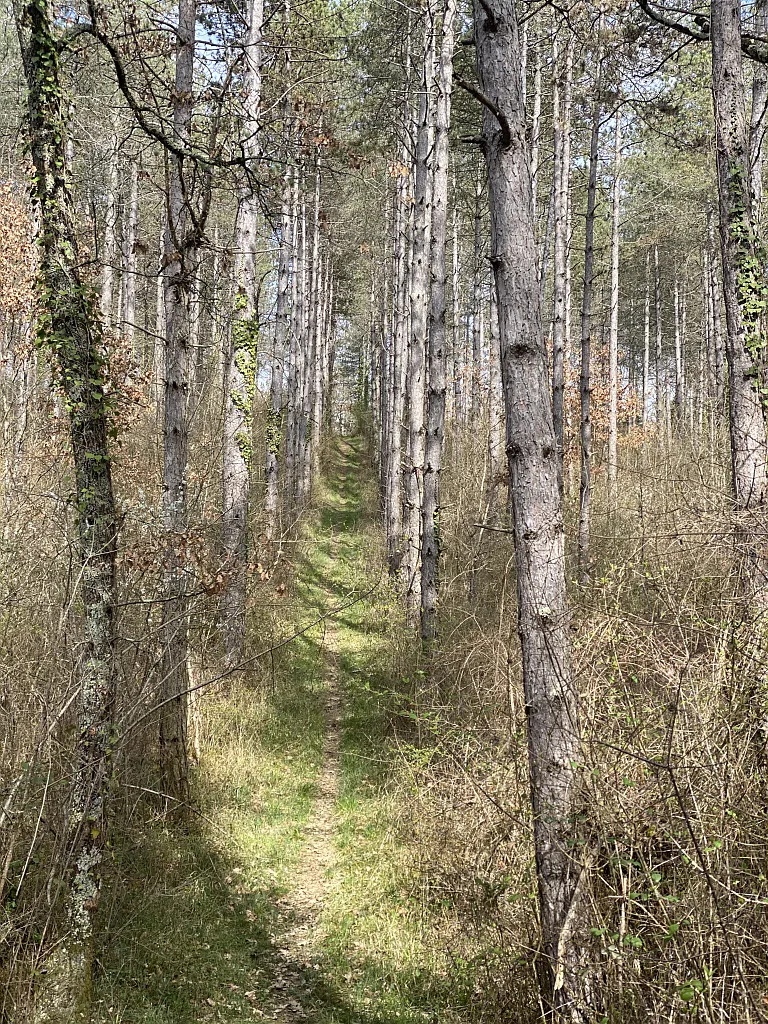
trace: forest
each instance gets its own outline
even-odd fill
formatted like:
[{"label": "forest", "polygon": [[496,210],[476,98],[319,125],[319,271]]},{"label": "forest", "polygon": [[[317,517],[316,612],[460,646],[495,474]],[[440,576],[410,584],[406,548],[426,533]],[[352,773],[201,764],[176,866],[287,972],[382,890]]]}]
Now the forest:
[{"label": "forest", "polygon": [[381,0],[6,0],[0,25],[0,1024],[303,1024],[615,1024],[768,1021],[768,282],[768,223],[764,193],[768,89],[768,0]]}]

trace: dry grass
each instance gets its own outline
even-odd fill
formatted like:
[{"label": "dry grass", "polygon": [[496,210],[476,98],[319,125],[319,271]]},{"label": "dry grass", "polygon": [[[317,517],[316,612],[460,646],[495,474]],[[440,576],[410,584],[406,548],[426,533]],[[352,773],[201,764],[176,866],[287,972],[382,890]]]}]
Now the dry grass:
[{"label": "dry grass", "polygon": [[[581,856],[589,874],[590,907],[583,937],[590,951],[602,1013],[610,1021],[659,1020],[755,1021],[764,1018],[768,990],[766,793],[761,723],[766,694],[764,624],[747,612],[727,493],[723,437],[678,438],[673,453],[653,438],[625,445],[619,510],[608,510],[599,482],[593,521],[594,578],[587,588],[571,584],[575,650],[582,694],[584,748]],[[448,468],[445,531],[451,586],[443,617],[440,655],[430,681],[413,701],[420,740],[408,816],[422,843],[424,899],[453,908],[466,930],[453,938],[460,961],[473,960],[485,1019],[540,1020],[536,991],[537,907],[528,793],[525,718],[518,652],[512,547],[506,534],[485,534],[480,551],[471,524],[481,503],[482,473],[463,475],[467,465],[479,465],[464,443]],[[469,557],[483,565],[470,596],[466,584]],[[567,515],[572,533],[577,499],[569,495]],[[751,532],[764,534],[765,524],[754,523]]]}]

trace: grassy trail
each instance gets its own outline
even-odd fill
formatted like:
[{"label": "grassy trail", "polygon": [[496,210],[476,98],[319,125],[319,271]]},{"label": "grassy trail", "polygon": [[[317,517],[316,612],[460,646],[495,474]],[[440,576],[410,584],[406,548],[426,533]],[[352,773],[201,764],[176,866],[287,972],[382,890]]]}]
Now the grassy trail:
[{"label": "grassy trail", "polygon": [[466,1020],[467,991],[434,940],[441,923],[428,915],[418,895],[413,854],[399,833],[397,805],[407,791],[397,781],[391,726],[393,675],[392,638],[402,619],[386,578],[373,482],[359,439],[335,439],[312,516],[306,524],[289,591],[252,624],[261,639],[278,640],[321,620],[280,650],[263,680],[206,697],[203,707],[203,750],[194,785],[203,817],[182,830],[143,820],[118,835],[105,922],[111,940],[101,956],[100,1019],[145,1024],[270,1020],[319,1024],[402,1024]]}]

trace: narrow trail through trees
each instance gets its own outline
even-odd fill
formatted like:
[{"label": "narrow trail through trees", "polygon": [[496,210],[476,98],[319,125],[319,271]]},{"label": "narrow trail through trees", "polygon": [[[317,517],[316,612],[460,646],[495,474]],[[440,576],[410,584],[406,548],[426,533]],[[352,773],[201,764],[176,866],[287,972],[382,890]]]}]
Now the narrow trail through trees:
[{"label": "narrow trail through trees", "polygon": [[[273,1009],[274,1019],[287,1022],[306,1019],[307,1011],[300,997],[307,992],[304,977],[322,946],[321,918],[337,858],[334,840],[337,823],[336,806],[340,789],[341,722],[343,711],[343,683],[339,678],[339,631],[331,613],[324,622],[323,651],[325,665],[324,734],[322,763],[316,784],[316,796],[311,816],[305,829],[305,840],[300,860],[294,872],[290,890],[279,902],[279,922],[288,929],[279,936],[282,970],[272,990],[276,1003]],[[333,606],[335,597],[333,588],[328,581],[324,589],[327,614]],[[332,532],[329,545],[332,564],[337,560],[339,547],[337,536]],[[340,448],[348,459],[352,451],[347,444]],[[343,498],[338,498],[336,506],[335,510],[345,503]]]},{"label": "narrow trail through trees", "polygon": [[101,956],[98,1024],[115,1024],[109,1007],[121,1007],[123,1024],[242,1024],[245,1020],[322,1024],[422,1024],[438,1011],[441,1024],[465,1021],[468,993],[450,966],[445,907],[438,907],[434,920],[417,897],[416,856],[404,827],[409,800],[401,745],[408,742],[407,726],[395,737],[393,723],[406,700],[405,661],[395,645],[405,616],[387,575],[384,537],[377,516],[377,488],[366,445],[361,437],[335,437],[326,445],[322,478],[295,549],[289,548],[290,574],[264,583],[264,607],[249,620],[250,641],[263,647],[295,635],[250,678],[206,695],[201,702],[201,759],[192,776],[193,798],[203,814],[199,823],[152,833],[130,827],[116,834],[108,914],[123,924]]}]

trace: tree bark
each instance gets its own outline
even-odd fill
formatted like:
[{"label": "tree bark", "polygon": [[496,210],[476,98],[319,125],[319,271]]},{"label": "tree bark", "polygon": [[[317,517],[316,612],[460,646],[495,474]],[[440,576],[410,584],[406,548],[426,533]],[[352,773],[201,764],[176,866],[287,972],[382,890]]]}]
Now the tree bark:
[{"label": "tree bark", "polygon": [[297,493],[298,455],[298,434],[300,414],[300,342],[301,320],[299,307],[301,274],[301,265],[303,258],[303,247],[300,249],[299,208],[299,168],[294,166],[291,199],[292,239],[291,310],[289,347],[286,441],[286,490],[290,505],[295,502]]},{"label": "tree bark", "polygon": [[112,124],[113,138],[109,154],[109,169],[107,185],[104,243],[102,259],[102,272],[100,304],[102,321],[107,330],[111,329],[114,297],[115,265],[117,251],[117,231],[119,188],[119,139],[117,121],[113,118]]},{"label": "tree bark", "polygon": [[650,388],[650,252],[646,252],[646,276],[644,310],[644,337],[642,391],[642,422],[643,430],[647,428],[650,414],[649,410]]},{"label": "tree bark", "polygon": [[720,299],[720,284],[717,272],[717,252],[715,240],[714,219],[712,208],[707,209],[707,237],[711,311],[713,335],[712,343],[713,347],[713,370],[715,382],[716,402],[716,409],[721,413],[725,411],[725,366]]},{"label": "tree bark", "polygon": [[388,415],[389,450],[387,464],[388,475],[386,489],[388,562],[390,573],[398,572],[401,566],[403,538],[402,482],[402,428],[404,404],[403,371],[405,365],[407,348],[406,339],[407,325],[406,302],[407,291],[408,219],[409,202],[407,177],[401,172],[397,185],[395,227],[396,259],[393,302],[393,332],[392,377]]},{"label": "tree bark", "polygon": [[[594,235],[599,154],[599,133],[601,110],[602,68],[602,49],[599,54],[592,110],[588,186],[585,225],[585,248],[581,319],[580,415],[580,496],[578,542],[578,568],[581,581],[587,582],[590,571],[590,538],[592,430],[591,407],[591,360],[592,304],[594,285]],[[601,17],[597,33],[602,33],[603,22]]]},{"label": "tree bark", "polygon": [[75,761],[69,812],[65,869],[69,875],[67,905],[71,934],[48,966],[47,999],[64,1020],[89,1016],[92,1002],[94,919],[99,906],[114,736],[114,656],[115,572],[117,521],[112,485],[109,437],[112,432],[111,407],[107,392],[107,364],[97,300],[83,276],[73,204],[66,176],[68,132],[61,53],[48,4],[31,0],[15,5],[14,12],[27,88],[27,125],[33,172],[30,189],[40,219],[39,264],[41,303],[38,338],[49,349],[68,410],[75,475],[77,537],[82,565],[80,592],[85,621],[85,634],[81,651]]},{"label": "tree bark", "polygon": [[678,427],[682,426],[684,419],[684,392],[683,369],[683,355],[681,325],[681,305],[679,279],[676,272],[674,282],[674,323],[675,327],[674,334],[675,360],[675,392],[674,399],[676,420]]},{"label": "tree bark", "polygon": [[540,917],[544,958],[542,997],[558,1020],[586,1021],[586,990],[580,974],[584,952],[584,924],[579,885],[583,870],[575,856],[578,768],[581,759],[578,696],[572,673],[568,607],[565,588],[564,534],[546,352],[539,300],[530,167],[526,145],[518,31],[513,0],[474,0],[475,35],[480,87],[501,116],[484,107],[483,125],[491,210],[492,258],[498,301],[518,591],[518,625],[522,654]]},{"label": "tree bark", "polygon": [[435,124],[433,191],[430,261],[431,285],[428,360],[428,390],[425,455],[423,485],[421,570],[421,637],[429,642],[435,638],[440,564],[440,479],[445,419],[446,389],[446,294],[447,288],[446,245],[448,190],[449,135],[453,76],[453,57],[456,11],[456,0],[446,0],[443,15],[443,27],[438,79],[438,91]]},{"label": "tree bark", "polygon": [[278,259],[278,285],[274,348],[271,370],[270,391],[270,401],[266,434],[266,462],[265,466],[266,488],[265,515],[265,534],[268,544],[272,545],[279,532],[279,481],[282,434],[283,379],[290,325],[290,315],[289,311],[293,233],[291,213],[291,183],[290,172],[286,170],[283,187],[280,240]]},{"label": "tree bark", "polygon": [[[765,63],[753,62],[753,73],[749,137],[751,214],[755,232],[760,233],[762,221],[763,178],[764,163],[765,136],[768,125],[768,67]],[[768,3],[764,0],[757,0],[754,6],[754,21],[753,32],[764,39],[768,33]]]},{"label": "tree bark", "polygon": [[453,393],[453,414],[454,422],[462,422],[464,418],[461,351],[462,347],[460,276],[460,244],[459,215],[456,207],[457,195],[454,166],[453,182],[452,241],[452,357]]},{"label": "tree bark", "polygon": [[411,325],[408,370],[408,419],[409,455],[405,479],[405,548],[403,562],[403,579],[408,617],[412,625],[418,622],[421,597],[420,559],[425,432],[424,423],[425,376],[425,345],[429,304],[429,266],[432,202],[432,175],[431,158],[434,140],[434,107],[432,96],[434,73],[434,12],[428,7],[424,19],[424,57],[415,166],[413,268],[410,298]]},{"label": "tree bark", "polygon": [[565,351],[567,284],[568,210],[570,179],[572,67],[573,51],[573,35],[569,34],[563,72],[563,94],[561,107],[559,81],[560,69],[556,67],[553,105],[554,113],[554,163],[555,185],[554,230],[552,365],[553,418],[558,450],[561,490],[563,479],[564,423]]},{"label": "tree bark", "polygon": [[537,18],[534,22],[534,32],[535,36],[533,44],[535,51],[532,112],[531,121],[531,168],[534,224],[535,226],[538,214],[538,185],[540,170],[541,118],[542,86],[542,70],[541,41],[538,36]]},{"label": "tree bark", "polygon": [[[242,661],[246,628],[249,492],[252,458],[253,399],[256,381],[259,334],[259,318],[255,258],[258,224],[258,199],[253,185],[247,179],[240,188],[234,244],[234,305],[230,340],[225,361],[225,397],[222,448],[222,538],[227,578],[221,601],[225,666],[232,668]],[[253,172],[259,153],[259,128],[261,97],[261,57],[263,14],[263,0],[250,0],[244,48],[244,82],[243,150]]]},{"label": "tree bark", "polygon": [[143,361],[141,350],[137,350],[135,341],[137,270],[136,250],[139,206],[138,189],[139,163],[138,158],[131,158],[129,168],[129,182],[128,199],[123,219],[123,238],[122,307],[123,333],[140,365]]},{"label": "tree bark", "polygon": [[311,301],[310,330],[312,355],[311,398],[311,482],[316,482],[320,477],[322,414],[323,352],[322,315],[322,292],[323,286],[322,257],[320,251],[320,200],[321,180],[318,151],[316,161],[313,225]]},{"label": "tree bark", "polygon": [[471,423],[473,430],[477,431],[480,422],[481,406],[482,356],[484,336],[482,282],[483,274],[482,227],[482,198],[483,184],[479,166],[478,171],[475,194],[473,250],[472,327],[471,399]]},{"label": "tree bark", "polygon": [[667,420],[667,413],[668,401],[665,392],[665,377],[663,365],[663,339],[661,285],[658,246],[654,244],[654,294],[655,316],[655,400],[657,428],[659,432],[664,431]]},{"label": "tree bark", "polygon": [[[171,155],[169,159],[168,207],[164,248],[164,304],[166,316],[164,404],[163,516],[166,541],[160,700],[160,744],[165,790],[181,806],[188,801],[187,705],[188,604],[184,548],[187,525],[188,402],[190,367],[190,284],[194,269],[195,240],[190,228],[190,214],[186,193],[185,168],[182,158]],[[196,22],[196,0],[179,0],[177,32],[173,119],[173,137],[185,147],[190,142],[193,105],[193,76]]]},{"label": "tree bark", "polygon": [[741,44],[740,8],[736,0],[714,0],[711,7],[712,57],[712,83],[715,115],[722,266],[727,329],[726,344],[729,375],[729,417],[734,498],[739,511],[752,511],[764,506],[766,494],[766,429],[758,388],[758,359],[764,351],[761,323],[765,305],[764,285],[755,278],[754,267],[760,265],[751,215],[750,171]]},{"label": "tree bark", "polygon": [[153,352],[153,372],[152,377],[157,420],[159,425],[162,416],[164,389],[165,331],[166,320],[164,296],[164,265],[166,220],[164,213],[160,216],[158,248],[158,268],[155,293],[155,322]]},{"label": "tree bark", "polygon": [[609,507],[615,511],[617,502],[617,467],[618,407],[618,346],[619,300],[620,227],[621,195],[621,110],[616,113],[612,198],[611,267],[609,350],[609,395],[608,450],[607,464]]}]

